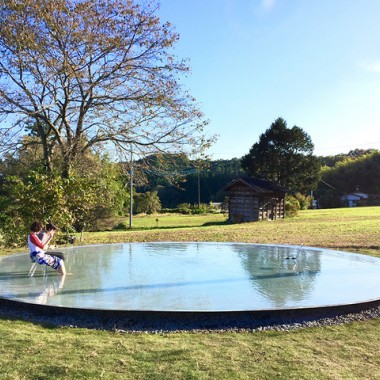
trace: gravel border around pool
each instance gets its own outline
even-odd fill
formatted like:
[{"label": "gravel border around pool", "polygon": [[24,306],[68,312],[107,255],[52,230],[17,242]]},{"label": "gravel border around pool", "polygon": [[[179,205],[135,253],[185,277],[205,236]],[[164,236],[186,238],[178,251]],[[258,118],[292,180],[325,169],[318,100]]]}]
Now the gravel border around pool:
[{"label": "gravel border around pool", "polygon": [[222,332],[226,331],[235,332],[251,331],[251,332],[268,330],[285,331],[300,328],[324,326],[367,320],[380,317],[380,300],[357,304],[318,308],[230,312],[168,312],[146,311],[121,311],[78,309],[31,304],[0,298],[0,319],[20,319],[34,323],[38,323],[49,326],[93,329],[98,330],[109,330],[128,333],[144,332],[149,333],[179,332],[183,331],[200,332]]}]

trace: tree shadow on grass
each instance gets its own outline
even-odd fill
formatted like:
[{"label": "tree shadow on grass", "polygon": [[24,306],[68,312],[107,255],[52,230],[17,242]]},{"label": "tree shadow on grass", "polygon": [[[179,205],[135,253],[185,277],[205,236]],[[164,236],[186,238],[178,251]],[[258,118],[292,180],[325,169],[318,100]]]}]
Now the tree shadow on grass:
[{"label": "tree shadow on grass", "polygon": [[198,225],[192,225],[160,226],[141,227],[123,228],[115,228],[107,230],[103,230],[104,233],[104,231],[111,232],[115,232],[136,231],[146,231],[159,230],[178,229],[199,228],[213,226],[217,226],[230,225],[231,223],[230,221],[226,220],[224,221],[218,221],[206,222],[202,224]]},{"label": "tree shadow on grass", "polygon": [[224,221],[219,221],[207,222],[201,225],[201,227],[213,226],[226,225],[230,225],[231,223],[230,221],[226,220]]}]

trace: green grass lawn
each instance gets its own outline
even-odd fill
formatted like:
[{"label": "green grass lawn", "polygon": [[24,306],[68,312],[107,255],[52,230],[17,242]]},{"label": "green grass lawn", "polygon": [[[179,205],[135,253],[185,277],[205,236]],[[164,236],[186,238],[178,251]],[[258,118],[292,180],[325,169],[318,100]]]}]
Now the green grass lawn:
[{"label": "green grass lawn", "polygon": [[[191,216],[183,215],[162,215],[134,217],[132,230],[120,231],[106,231],[94,233],[84,233],[82,244],[140,241],[211,241],[244,242],[272,244],[289,244],[324,247],[335,249],[358,250],[378,250],[380,246],[379,232],[380,228],[380,207],[367,207],[365,208],[355,208],[301,211],[297,217],[274,221],[266,221],[238,224],[228,224],[223,214],[198,215]],[[156,219],[158,219],[158,228]]]},{"label": "green grass lawn", "polygon": [[[201,215],[193,215],[175,214],[167,213],[169,214],[143,215],[133,216],[132,223],[132,229],[135,230],[154,229],[184,227],[199,227],[205,224],[218,224],[225,223],[228,216],[220,213]],[[129,218],[118,218],[117,221],[122,222],[129,227]],[[112,223],[112,219],[104,222],[104,226],[112,227],[115,222]]]},{"label": "green grass lawn", "polygon": [[[380,379],[380,319],[346,324],[281,332],[272,331],[252,332],[230,332],[139,333],[131,334],[118,332],[89,330],[78,328],[46,326],[8,318],[4,315],[0,319],[0,359],[1,379]],[[133,218],[133,230],[84,233],[82,244],[106,243],[128,241],[238,241],[245,242],[307,245],[350,250],[380,256],[380,207],[330,210],[311,210],[300,212],[298,217],[284,220],[233,225],[226,224],[223,215],[194,216],[166,215]]]}]

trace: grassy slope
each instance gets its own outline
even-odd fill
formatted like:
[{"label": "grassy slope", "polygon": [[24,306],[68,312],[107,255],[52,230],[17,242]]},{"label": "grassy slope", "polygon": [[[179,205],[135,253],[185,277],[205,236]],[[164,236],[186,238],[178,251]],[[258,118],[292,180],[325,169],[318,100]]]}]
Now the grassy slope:
[{"label": "grassy slope", "polygon": [[[49,327],[1,317],[0,322],[0,366],[2,379],[164,379],[271,379],[275,378],[292,379],[380,379],[380,320],[365,321],[338,326],[303,329],[287,332],[235,333],[230,332],[220,333],[124,334],[116,332]],[[155,218],[134,218],[134,225],[138,228],[153,228],[149,230],[135,230],[123,232],[86,233],[84,243],[165,240],[234,241],[310,245],[338,248],[356,249],[379,256],[380,226],[380,208],[370,208],[331,210],[315,210],[300,213],[299,217],[283,221],[254,223],[237,225],[224,225],[222,216],[213,216],[212,225],[200,227],[211,220],[207,217],[196,217],[188,218],[177,216],[164,217],[159,215],[158,229]],[[181,228],[173,228],[183,223]]]}]

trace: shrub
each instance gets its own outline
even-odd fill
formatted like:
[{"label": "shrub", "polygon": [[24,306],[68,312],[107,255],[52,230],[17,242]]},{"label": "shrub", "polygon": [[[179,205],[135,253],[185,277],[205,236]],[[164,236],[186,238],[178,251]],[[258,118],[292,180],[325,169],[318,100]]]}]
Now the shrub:
[{"label": "shrub", "polygon": [[139,214],[142,213],[151,214],[159,212],[161,209],[161,204],[157,191],[149,192],[150,191],[143,193],[136,193],[134,197],[134,209],[135,213]]},{"label": "shrub", "polygon": [[191,210],[192,214],[205,214],[211,211],[209,205],[205,204],[200,204],[199,206],[197,205],[192,206]]},{"label": "shrub", "polygon": [[294,197],[297,199],[300,205],[300,209],[303,210],[309,209],[313,208],[313,197],[308,195],[309,196],[306,196],[300,193],[296,193]]},{"label": "shrub", "polygon": [[182,203],[177,206],[177,210],[179,213],[186,214],[192,214],[192,206],[188,203]]},{"label": "shrub", "polygon": [[293,196],[289,195],[286,195],[285,200],[285,216],[288,217],[293,217],[297,215],[299,210],[300,210],[300,204],[298,200]]},{"label": "shrub", "polygon": [[178,205],[174,212],[176,212],[187,215],[194,214],[201,214],[214,213],[219,212],[212,203],[208,204],[201,203],[198,207],[198,204],[194,205],[192,205],[188,203],[183,203]]},{"label": "shrub", "polygon": [[126,230],[130,227],[125,224],[127,223],[122,222],[113,227],[114,230]]}]

